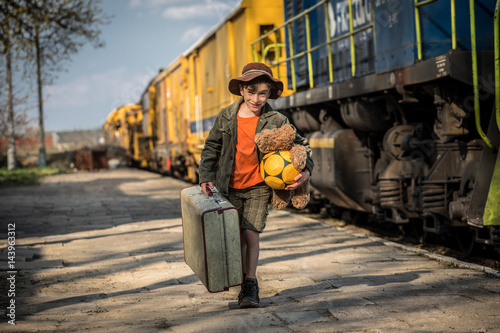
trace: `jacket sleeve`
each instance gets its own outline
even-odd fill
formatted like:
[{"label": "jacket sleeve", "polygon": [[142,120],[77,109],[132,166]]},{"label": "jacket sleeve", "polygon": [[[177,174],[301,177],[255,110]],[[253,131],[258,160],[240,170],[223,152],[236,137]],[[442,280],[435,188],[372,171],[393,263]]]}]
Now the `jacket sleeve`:
[{"label": "jacket sleeve", "polygon": [[220,113],[216,118],[214,125],[210,131],[201,154],[200,164],[198,169],[199,173],[199,183],[210,181],[214,182],[216,173],[216,167],[218,163],[220,157],[222,146],[222,140],[220,118]]}]

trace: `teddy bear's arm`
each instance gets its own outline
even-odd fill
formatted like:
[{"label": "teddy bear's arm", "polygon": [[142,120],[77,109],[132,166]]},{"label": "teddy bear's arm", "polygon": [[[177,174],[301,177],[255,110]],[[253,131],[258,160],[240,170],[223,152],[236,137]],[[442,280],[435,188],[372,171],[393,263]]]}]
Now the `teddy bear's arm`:
[{"label": "teddy bear's arm", "polygon": [[307,154],[306,149],[304,146],[300,145],[293,145],[293,146],[290,150],[290,154],[292,162],[292,163],[297,170],[302,170],[305,168],[306,164]]}]

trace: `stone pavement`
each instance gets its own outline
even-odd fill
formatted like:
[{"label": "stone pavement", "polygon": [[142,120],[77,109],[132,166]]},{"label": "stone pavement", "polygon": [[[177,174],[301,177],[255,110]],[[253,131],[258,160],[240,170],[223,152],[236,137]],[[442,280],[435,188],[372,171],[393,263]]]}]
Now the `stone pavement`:
[{"label": "stone pavement", "polygon": [[[471,268],[457,268],[453,261],[438,261],[372,237],[365,237],[303,216],[281,211],[271,211],[266,230],[262,235],[260,266],[258,270],[262,307],[254,309],[237,309],[238,287],[222,293],[209,293],[183,260],[182,227],[180,212],[179,190],[189,184],[152,173],[131,169],[49,176],[40,186],[0,189],[0,243],[1,285],[0,332],[11,332],[257,332],[500,332],[500,279]],[[9,268],[8,231],[15,240],[14,266]]]}]

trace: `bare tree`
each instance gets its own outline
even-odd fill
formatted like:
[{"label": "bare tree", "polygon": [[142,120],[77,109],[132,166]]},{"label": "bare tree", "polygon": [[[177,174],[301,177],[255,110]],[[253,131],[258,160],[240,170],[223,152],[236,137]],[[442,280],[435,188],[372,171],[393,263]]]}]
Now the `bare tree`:
[{"label": "bare tree", "polygon": [[8,170],[16,169],[15,135],[14,114],[12,75],[12,54],[18,50],[17,37],[19,37],[19,31],[15,18],[18,14],[16,8],[11,6],[10,3],[2,0],[0,3],[0,37],[1,49],[0,51],[5,60],[6,101],[7,119],[7,128],[6,128],[8,144],[7,151],[7,160]]},{"label": "bare tree", "polygon": [[19,17],[25,40],[27,59],[36,66],[36,73],[38,97],[40,139],[39,166],[46,166],[45,135],[43,119],[43,86],[51,82],[54,77],[50,74],[64,69],[66,64],[70,61],[72,55],[76,53],[85,44],[89,42],[96,48],[104,45],[99,38],[100,32],[99,25],[108,23],[109,19],[98,6],[99,0],[25,0],[16,2],[18,5],[18,12],[23,13]]},{"label": "bare tree", "polygon": [[[28,124],[27,109],[30,105],[28,103],[28,96],[25,91],[19,90],[16,83],[20,78],[19,74],[18,77],[12,80],[12,104],[16,110],[13,116],[15,132],[14,137],[17,138],[19,132],[20,134]],[[9,126],[8,121],[9,117],[8,108],[7,93],[6,89],[0,89],[0,139],[8,139]],[[5,55],[0,53],[0,82],[6,82],[6,74]],[[12,67],[17,68],[15,59],[12,64]],[[13,74],[15,74],[15,70],[13,70]]]},{"label": "bare tree", "polygon": [[16,112],[12,115],[9,114],[8,109],[7,102],[4,97],[5,96],[0,96],[1,100],[0,101],[0,139],[8,139],[11,134],[9,131],[10,126],[9,122],[13,121],[14,127],[16,130],[13,138],[17,138],[20,133],[24,132],[25,128],[29,123],[26,111],[24,108],[26,97],[21,99],[13,97],[13,103],[16,107]]},{"label": "bare tree", "polygon": [[36,67],[36,75],[38,98],[40,137],[40,143],[39,166],[46,166],[45,138],[43,108],[43,85],[50,83],[56,77],[53,73],[64,69],[76,52],[89,41],[95,47],[100,47],[104,45],[99,39],[100,31],[98,25],[108,23],[109,19],[99,7],[100,0],[0,0],[0,51],[5,63],[6,102],[8,149],[8,169],[16,168],[15,149],[15,122],[12,74],[12,60],[13,54],[22,61]]}]

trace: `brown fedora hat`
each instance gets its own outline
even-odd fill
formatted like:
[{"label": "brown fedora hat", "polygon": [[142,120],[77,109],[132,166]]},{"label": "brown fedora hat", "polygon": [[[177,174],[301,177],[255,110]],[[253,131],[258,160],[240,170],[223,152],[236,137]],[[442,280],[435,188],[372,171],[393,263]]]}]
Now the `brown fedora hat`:
[{"label": "brown fedora hat", "polygon": [[279,80],[274,78],[272,71],[268,66],[262,63],[254,62],[255,63],[250,63],[244,66],[241,77],[232,78],[229,82],[228,88],[231,93],[235,95],[241,95],[240,90],[240,82],[248,82],[260,76],[264,76],[273,82],[274,87],[271,91],[269,98],[274,99],[278,98],[283,92],[283,82]]}]

